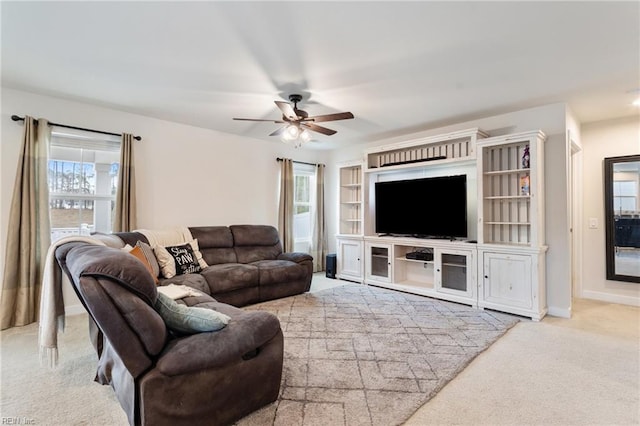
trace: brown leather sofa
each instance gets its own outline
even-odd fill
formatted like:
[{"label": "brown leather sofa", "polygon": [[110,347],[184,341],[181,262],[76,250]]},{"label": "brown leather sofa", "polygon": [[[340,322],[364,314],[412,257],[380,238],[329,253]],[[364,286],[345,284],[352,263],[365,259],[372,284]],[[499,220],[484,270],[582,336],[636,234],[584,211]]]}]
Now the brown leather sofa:
[{"label": "brown leather sofa", "polygon": [[[182,275],[160,280],[159,285],[184,284],[209,294],[218,301],[238,307],[306,292],[310,288],[313,271],[313,258],[307,253],[284,253],[277,229],[268,225],[234,225],[224,226],[189,227],[192,237],[197,240],[203,258],[209,266],[199,273]],[[119,238],[120,247],[126,244],[134,246],[137,241],[149,242],[143,234],[138,232],[121,232],[113,234]]]},{"label": "brown leather sofa", "polygon": [[246,311],[218,302],[208,295],[182,298],[179,303],[216,310],[232,318],[222,330],[188,335],[177,335],[168,330],[163,319],[153,308],[158,293],[155,282],[142,262],[121,249],[82,242],[69,242],[58,247],[55,253],[57,261],[70,280],[100,335],[93,342],[98,355],[97,382],[111,385],[131,425],[221,425],[230,424],[276,399],[280,388],[283,360],[283,337],[278,318],[268,312]]}]

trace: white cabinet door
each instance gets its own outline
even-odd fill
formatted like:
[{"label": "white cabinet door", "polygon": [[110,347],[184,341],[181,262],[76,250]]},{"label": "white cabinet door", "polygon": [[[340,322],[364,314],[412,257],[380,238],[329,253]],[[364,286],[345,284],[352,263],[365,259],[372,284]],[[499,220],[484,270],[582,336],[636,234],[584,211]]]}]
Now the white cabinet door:
[{"label": "white cabinet door", "polygon": [[362,260],[363,252],[363,242],[356,240],[339,240],[338,243],[337,266],[337,278],[362,282],[363,276],[363,264]]},{"label": "white cabinet door", "polygon": [[532,277],[532,256],[513,254],[484,252],[483,279],[483,301],[493,304],[526,309],[533,309]]}]

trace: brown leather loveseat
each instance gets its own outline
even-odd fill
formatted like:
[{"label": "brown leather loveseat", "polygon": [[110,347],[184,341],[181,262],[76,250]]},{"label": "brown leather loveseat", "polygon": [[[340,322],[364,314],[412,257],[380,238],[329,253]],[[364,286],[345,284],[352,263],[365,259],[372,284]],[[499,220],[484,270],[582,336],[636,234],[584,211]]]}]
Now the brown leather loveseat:
[{"label": "brown leather loveseat", "polygon": [[[229,226],[205,226],[188,228],[193,238],[197,240],[200,252],[208,267],[199,273],[179,275],[169,278],[160,278],[159,285],[177,284],[189,286],[206,293],[218,301],[239,307],[302,293],[309,291],[313,272],[313,259],[309,254],[296,252],[283,252],[277,228],[267,225],[233,225]],[[111,245],[113,245],[113,235],[118,237],[117,246],[123,247],[126,243],[134,247],[138,241],[149,242],[145,235],[139,232],[120,232],[111,235]]]}]

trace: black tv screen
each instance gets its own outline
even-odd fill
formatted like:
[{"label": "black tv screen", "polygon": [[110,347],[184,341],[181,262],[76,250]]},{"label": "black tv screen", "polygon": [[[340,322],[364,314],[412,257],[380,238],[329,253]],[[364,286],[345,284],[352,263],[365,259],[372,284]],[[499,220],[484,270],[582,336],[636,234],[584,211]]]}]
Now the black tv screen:
[{"label": "black tv screen", "polygon": [[385,234],[409,236],[428,238],[467,238],[467,198],[466,175],[450,176],[381,182],[375,182],[375,232],[379,234]]}]

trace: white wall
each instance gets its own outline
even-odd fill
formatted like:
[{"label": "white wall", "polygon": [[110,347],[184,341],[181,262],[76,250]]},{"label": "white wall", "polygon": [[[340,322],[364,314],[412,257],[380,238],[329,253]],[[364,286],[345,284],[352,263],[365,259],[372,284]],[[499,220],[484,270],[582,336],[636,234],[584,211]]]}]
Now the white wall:
[{"label": "white wall", "polygon": [[0,254],[0,270],[4,270],[4,264],[8,217],[23,129],[22,122],[14,122],[9,118],[13,114],[45,118],[49,121],[112,132],[129,132],[144,138],[135,143],[136,185],[138,200],[138,228],[158,228],[177,225],[196,226],[200,225],[267,224],[277,226],[279,171],[276,157],[286,157],[309,162],[326,162],[327,152],[305,149],[297,150],[277,141],[250,139],[73,101],[2,88],[0,170],[0,238],[2,250]]},{"label": "white wall", "polygon": [[[640,154],[640,121],[637,116],[626,119],[622,119],[593,123],[581,127],[582,136],[584,169],[583,214],[583,250],[582,293],[583,297],[618,303],[640,306],[640,284],[606,280],[605,239],[605,223],[603,159],[607,157]],[[598,222],[598,229],[588,229],[589,218],[596,218]]]},{"label": "white wall", "polygon": [[[547,300],[550,315],[569,317],[571,312],[571,271],[570,238],[568,214],[568,181],[567,108],[563,102],[479,119],[387,139],[374,141],[360,146],[346,148],[332,152],[332,163],[363,158],[363,151],[367,148],[429,136],[477,127],[492,136],[535,130],[542,130],[547,136],[545,147],[545,167],[546,195],[545,199],[546,233],[546,242],[549,247],[546,259],[547,263]],[[337,186],[337,170],[332,170],[330,181],[333,192],[327,195],[327,204],[335,209],[327,215],[337,218],[338,195],[336,190]],[[334,237],[337,232],[337,220],[331,220],[329,235]],[[333,252],[335,250],[335,238],[330,238]]]}]

